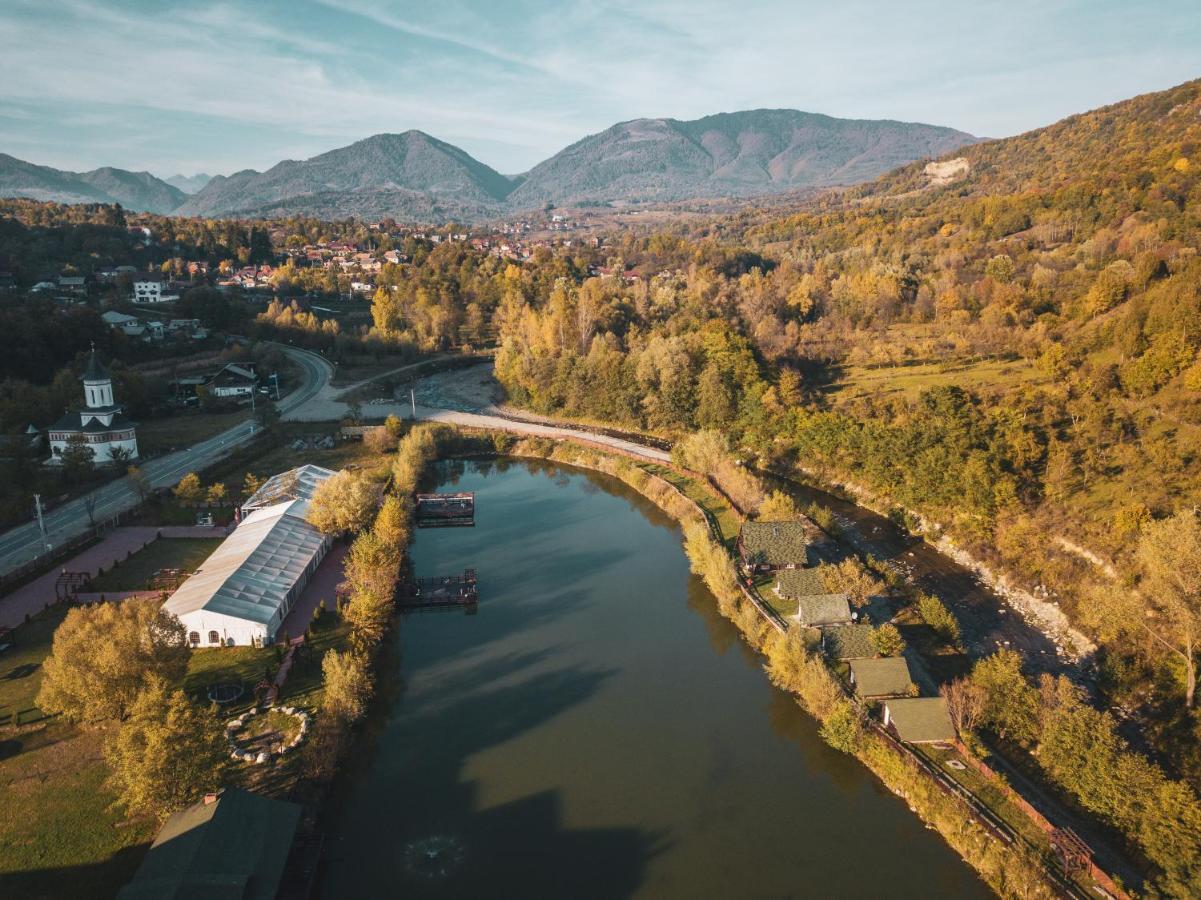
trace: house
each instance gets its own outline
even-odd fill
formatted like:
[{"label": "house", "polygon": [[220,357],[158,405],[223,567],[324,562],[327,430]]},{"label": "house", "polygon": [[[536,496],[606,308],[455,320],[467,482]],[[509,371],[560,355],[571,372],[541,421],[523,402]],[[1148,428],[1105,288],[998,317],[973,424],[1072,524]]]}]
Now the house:
[{"label": "house", "polygon": [[265,646],[274,642],[283,623],[331,545],[331,539],[307,521],[308,499],[288,499],[252,510],[209,558],[164,602],[163,609],[181,620],[191,647]]},{"label": "house", "polygon": [[170,816],[163,824],[131,882],[118,891],[118,900],[182,900],[194,897],[218,897],[245,900],[273,900],[277,896],[301,813],[300,805],[271,799],[236,788],[228,788]]},{"label": "house", "polygon": [[131,337],[140,337],[145,335],[146,329],[138,317],[126,314],[113,310],[108,310],[100,315],[105,323]]},{"label": "house", "polygon": [[60,276],[58,279],[58,289],[74,294],[86,294],[87,289],[86,284],[86,279],[82,276]]},{"label": "house", "polygon": [[900,740],[909,743],[924,743],[953,742],[957,739],[956,731],[947,709],[945,699],[941,697],[889,699],[883,703],[883,725]]},{"label": "house", "polygon": [[835,660],[848,660],[875,657],[876,651],[872,641],[873,627],[865,623],[825,627],[821,631],[821,646],[826,654]]},{"label": "house", "polygon": [[157,275],[138,274],[133,280],[133,294],[132,299],[134,303],[153,304],[164,302],[163,287],[163,279]]},{"label": "house", "polygon": [[740,559],[748,571],[762,572],[801,567],[806,564],[808,544],[807,530],[802,522],[746,522],[741,528],[737,544]]},{"label": "house", "polygon": [[853,621],[848,594],[822,594],[802,597],[798,599],[798,612],[794,618],[797,623],[803,626],[821,628],[837,625],[851,624]]},{"label": "house", "polygon": [[850,674],[850,681],[857,695],[865,699],[907,696],[915,691],[907,659],[900,657],[854,659],[849,662]]},{"label": "house", "polygon": [[207,387],[213,396],[221,398],[233,398],[250,396],[255,390],[258,380],[255,373],[239,365],[229,363],[208,382]]},{"label": "house", "polygon": [[93,349],[83,377],[85,407],[81,410],[67,413],[47,429],[51,451],[50,464],[61,464],[63,451],[80,437],[93,452],[92,461],[97,464],[136,459],[138,455],[135,424],[126,417],[121,406],[115,404],[111,378]]},{"label": "house", "polygon": [[799,569],[787,569],[777,572],[774,590],[782,599],[798,599],[805,596],[814,596],[828,593],[822,579],[819,570],[815,568],[803,568]]}]

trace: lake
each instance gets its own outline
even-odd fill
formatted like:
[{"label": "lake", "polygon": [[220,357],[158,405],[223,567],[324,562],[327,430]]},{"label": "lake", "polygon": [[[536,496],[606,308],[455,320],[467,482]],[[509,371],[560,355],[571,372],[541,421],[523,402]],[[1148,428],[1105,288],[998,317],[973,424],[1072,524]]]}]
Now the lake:
[{"label": "lake", "polygon": [[476,527],[420,530],[411,551],[417,575],[442,575],[477,568],[481,598],[477,614],[439,613],[406,616],[382,675],[380,708],[362,736],[327,814],[328,860],[321,887],[325,897],[533,898],[708,897],[991,897],[970,868],[858,762],[829,748],[792,698],[771,686],[756,656],[717,612],[713,597],[689,570],[676,523],[614,478],[553,465],[503,460],[440,464],[441,486],[476,492]]}]

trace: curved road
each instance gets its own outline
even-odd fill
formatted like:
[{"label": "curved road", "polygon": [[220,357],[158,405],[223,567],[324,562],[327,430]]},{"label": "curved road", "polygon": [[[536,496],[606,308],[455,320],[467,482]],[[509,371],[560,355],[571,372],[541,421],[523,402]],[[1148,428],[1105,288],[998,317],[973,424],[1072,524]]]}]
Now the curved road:
[{"label": "curved road", "polygon": [[[86,503],[94,499],[93,519],[99,523],[137,505],[141,499],[127,477],[122,477],[46,513],[44,517],[50,546],[55,546],[88,530],[91,526]],[[245,421],[213,437],[197,443],[193,447],[140,463],[140,467],[154,488],[173,486],[187,473],[205,467],[249,440],[258,428],[252,416]],[[309,402],[325,388],[333,373],[333,366],[319,355],[299,348],[276,344],[304,373],[304,382],[276,405],[283,416]],[[8,572],[32,560],[45,550],[36,519],[0,535],[0,574]]]}]

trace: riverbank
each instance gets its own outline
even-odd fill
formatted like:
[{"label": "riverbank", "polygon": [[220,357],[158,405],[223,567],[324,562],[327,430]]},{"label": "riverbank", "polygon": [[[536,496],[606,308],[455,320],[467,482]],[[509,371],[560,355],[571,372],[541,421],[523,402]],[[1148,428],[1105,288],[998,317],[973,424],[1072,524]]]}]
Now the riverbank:
[{"label": "riverbank", "polygon": [[[729,504],[695,478],[689,480],[694,492],[708,496],[709,508],[631,458],[615,456],[565,441],[519,440],[493,434],[466,441],[440,455],[477,456],[496,454],[529,459],[539,459],[600,472],[617,478],[683,524],[690,535],[686,551],[714,594],[723,615],[737,626],[750,647],[761,655],[774,682],[796,696],[804,708],[822,722],[842,708],[830,698],[846,698],[845,688],[821,662],[808,654],[798,637],[780,633],[777,622],[740,589],[718,520],[738,514]],[[918,759],[870,728],[858,730],[854,742],[842,747],[862,762],[891,790],[904,798],[923,821],[932,827],[1002,895],[1054,896],[1065,888],[1051,881],[1040,848],[1023,840],[1006,842],[1005,836],[961,794],[952,793]],[[796,670],[788,664],[771,663],[773,657],[813,660]],[[1014,810],[1004,808],[1001,821],[1022,819]],[[716,574],[708,560],[726,560]],[[786,673],[806,672],[802,681]],[[677,472],[678,477],[688,479],[687,473]]]}]

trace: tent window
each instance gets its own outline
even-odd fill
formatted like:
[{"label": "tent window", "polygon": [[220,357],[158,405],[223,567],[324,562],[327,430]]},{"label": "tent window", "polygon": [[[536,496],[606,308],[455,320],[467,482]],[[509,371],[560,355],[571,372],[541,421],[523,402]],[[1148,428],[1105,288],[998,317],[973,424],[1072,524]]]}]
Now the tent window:
[{"label": "tent window", "polygon": [[209,632],[208,638],[210,644],[220,644],[221,642],[219,634],[215,629]]},{"label": "tent window", "polygon": [[200,636],[199,632],[193,631],[189,635],[189,642],[192,646],[196,646],[200,644]]}]

